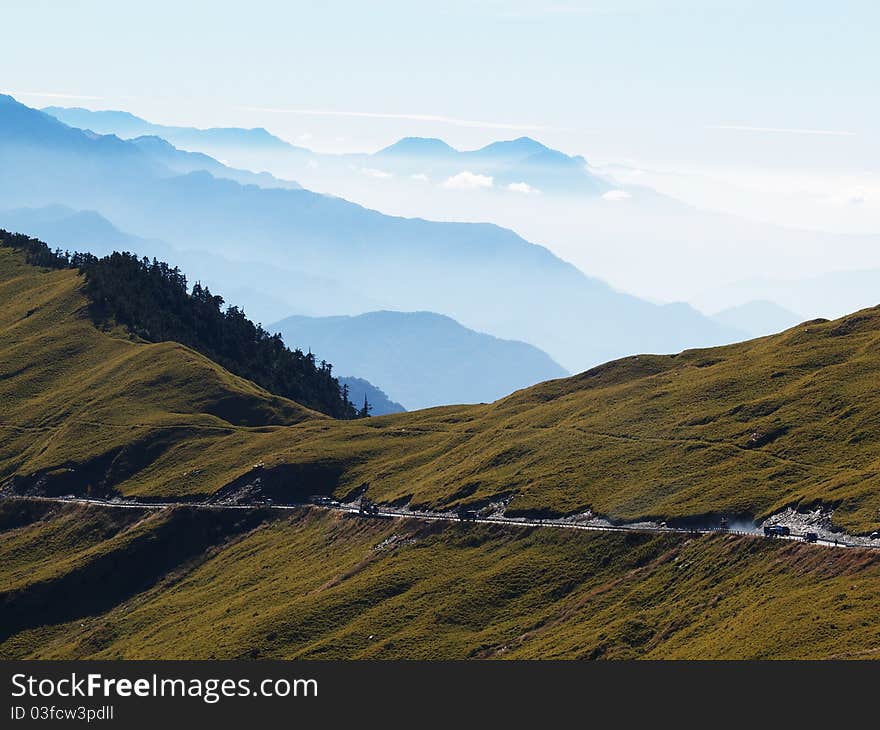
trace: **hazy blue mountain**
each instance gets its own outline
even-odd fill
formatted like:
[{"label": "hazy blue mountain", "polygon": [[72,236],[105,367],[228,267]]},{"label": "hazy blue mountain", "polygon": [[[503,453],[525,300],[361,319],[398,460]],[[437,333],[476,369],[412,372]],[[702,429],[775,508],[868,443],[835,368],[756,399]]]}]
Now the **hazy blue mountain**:
[{"label": "hazy blue mountain", "polygon": [[165,140],[155,135],[134,137],[131,142],[153,159],[159,162],[176,174],[185,174],[198,171],[205,171],[216,177],[230,179],[245,185],[250,184],[266,187],[277,187],[289,189],[301,189],[300,185],[293,181],[279,179],[266,172],[256,173],[229,167],[203,153],[180,150]]},{"label": "hazy blue mountain", "polygon": [[751,337],[759,337],[783,331],[792,327],[806,319],[771,301],[765,300],[755,300],[723,310],[713,315],[715,320],[727,326],[740,330]]},{"label": "hazy blue mountain", "polygon": [[314,318],[295,316],[277,322],[269,329],[281,332],[286,342],[299,342],[328,356],[340,373],[358,373],[377,385],[410,410],[446,404],[491,402],[514,391],[546,380],[564,377],[569,374],[545,353],[526,343],[500,339],[468,329],[449,317],[430,312],[403,312],[379,311],[352,317],[330,317]]},{"label": "hazy blue mountain", "polygon": [[597,196],[610,189],[609,183],[589,170],[586,160],[580,156],[569,156],[528,137],[495,142],[477,150],[459,151],[442,140],[434,138],[406,137],[374,154],[320,155],[288,143],[262,129],[217,128],[203,129],[158,125],[123,111],[92,111],[80,108],[47,107],[44,111],[71,126],[126,138],[142,136],[158,136],[179,148],[207,153],[225,160],[231,154],[238,163],[256,169],[267,166],[269,155],[284,157],[287,165],[302,165],[319,161],[321,165],[351,174],[345,168],[349,165],[380,165],[401,174],[430,173],[435,176],[451,176],[464,171],[492,176],[498,186],[525,183],[545,193],[585,195]]},{"label": "hazy blue mountain", "polygon": [[[76,209],[96,210],[122,229],[146,238],[162,240],[177,250],[203,250],[227,259],[248,261],[338,282],[346,289],[400,311],[432,311],[447,314],[467,327],[503,338],[523,340],[540,348],[572,372],[618,356],[644,351],[665,352],[732,341],[740,335],[684,305],[662,307],[616,291],[512,232],[491,224],[437,222],[388,216],[341,199],[306,191],[246,186],[199,171],[177,176],[132,142],[75,130],[8,97],[0,97],[0,197],[7,207],[38,207],[61,203]],[[321,315],[341,312],[332,306],[315,307]]]},{"label": "hazy blue mountain", "polygon": [[340,386],[348,386],[349,399],[359,408],[363,405],[365,396],[370,407],[370,415],[375,416],[404,412],[406,410],[402,405],[391,400],[384,391],[361,378],[353,377],[339,377]]},{"label": "hazy blue mountain", "polygon": [[611,184],[590,171],[586,160],[580,156],[570,156],[552,149],[529,137],[522,137],[512,140],[495,142],[477,150],[458,151],[439,139],[410,137],[403,139],[371,156],[382,168],[408,174],[429,173],[435,176],[454,175],[464,171],[491,176],[496,184],[501,186],[520,183],[525,183],[542,192],[598,196],[610,189]]},{"label": "hazy blue mountain", "polygon": [[169,245],[156,241],[150,241],[124,233],[95,211],[75,210],[66,206],[57,204],[40,208],[22,208],[0,211],[0,228],[25,234],[48,242],[51,246],[72,251],[89,252],[101,257],[113,251],[128,251],[151,257],[167,258],[171,251]]},{"label": "hazy blue mountain", "polygon": [[415,158],[433,158],[448,159],[455,158],[460,153],[444,141],[436,138],[406,137],[374,154],[374,158],[402,158],[406,159]]},{"label": "hazy blue mountain", "polygon": [[113,110],[101,111],[53,106],[42,110],[72,127],[91,130],[99,134],[114,134],[124,138],[154,135],[163,138],[175,146],[185,149],[202,149],[209,148],[219,151],[248,147],[279,152],[299,152],[310,154],[308,150],[294,146],[261,128],[211,128],[203,129],[155,124],[127,112]]},{"label": "hazy blue mountain", "polygon": [[227,300],[243,309],[255,322],[269,322],[292,310],[315,315],[331,310],[346,313],[358,313],[381,306],[382,302],[370,298],[329,278],[312,276],[300,271],[253,261],[228,259],[211,252],[172,247],[164,241],[143,238],[123,232],[95,211],[75,210],[61,204],[39,208],[23,208],[0,211],[0,228],[27,234],[48,242],[54,247],[91,253],[102,256],[118,250],[171,262],[180,267],[191,282],[198,281],[216,291],[220,291]]}]

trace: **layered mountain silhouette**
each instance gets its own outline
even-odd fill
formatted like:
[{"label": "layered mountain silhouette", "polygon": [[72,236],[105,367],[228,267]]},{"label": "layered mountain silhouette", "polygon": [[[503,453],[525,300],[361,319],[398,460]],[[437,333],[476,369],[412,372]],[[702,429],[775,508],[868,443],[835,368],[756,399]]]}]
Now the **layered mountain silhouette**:
[{"label": "layered mountain silhouette", "polygon": [[173,127],[155,124],[124,111],[92,111],[81,108],[47,107],[44,111],[71,126],[103,134],[114,134],[124,138],[159,136],[177,147],[236,161],[238,165],[261,168],[281,157],[291,166],[320,162],[321,166],[342,168],[354,165],[378,165],[400,174],[428,174],[439,177],[453,176],[464,171],[491,176],[498,186],[527,185],[533,190],[550,193],[596,196],[608,191],[612,185],[590,170],[583,156],[570,156],[525,136],[512,140],[495,142],[477,150],[459,151],[438,138],[407,137],[373,154],[321,155],[302,147],[292,145],[262,129]]},{"label": "layered mountain silhouette", "polygon": [[273,322],[280,314],[295,310],[308,315],[319,315],[327,312],[358,313],[386,305],[383,301],[369,298],[331,278],[314,276],[291,268],[251,261],[229,259],[207,250],[175,249],[165,242],[154,238],[147,239],[124,232],[94,210],[76,210],[60,204],[38,208],[0,209],[0,228],[23,233],[47,241],[60,248],[104,256],[116,251],[130,251],[142,256],[164,260],[173,259],[194,283],[198,281],[216,291],[222,291],[229,300],[245,310],[256,322]]},{"label": "layered mountain silhouette", "polygon": [[[0,98],[0,192],[8,207],[38,207],[61,203],[76,209],[96,210],[124,230],[146,238],[162,240],[177,249],[200,249],[233,260],[255,261],[335,280],[368,298],[382,301],[401,311],[435,311],[452,317],[468,328],[538,346],[571,372],[615,357],[641,351],[665,352],[738,340],[742,335],[681,304],[659,306],[617,291],[511,231],[490,224],[437,222],[388,216],[340,199],[305,191],[243,185],[201,170],[180,176],[132,141],[76,130],[7,96]],[[337,314],[330,307],[319,314]]]},{"label": "layered mountain silhouette", "polygon": [[581,156],[570,156],[550,148],[528,137],[521,137],[515,140],[495,142],[477,150],[467,151],[456,150],[441,140],[428,138],[406,138],[370,156],[376,161],[398,173],[429,174],[436,176],[452,176],[463,171],[492,177],[495,185],[526,185],[534,191],[597,196],[612,188],[608,182],[590,171],[586,160]]},{"label": "layered mountain silhouette", "polygon": [[359,408],[367,401],[370,416],[377,416],[405,412],[404,406],[390,399],[384,391],[363,378],[348,376],[338,378],[340,385],[347,387],[349,399]]},{"label": "layered mountain silhouette", "polygon": [[526,343],[500,339],[465,328],[449,317],[430,312],[403,312],[377,311],[353,317],[334,317],[314,318],[293,316],[273,324],[269,329],[281,332],[285,342],[301,343],[328,356],[340,374],[357,373],[375,383],[410,410],[445,404],[492,402],[514,391],[543,381],[568,376],[567,372],[542,351]]},{"label": "layered mountain silhouette", "polygon": [[771,334],[785,330],[807,319],[771,301],[763,300],[756,300],[722,310],[712,317],[726,326],[733,327],[753,337],[758,337]]},{"label": "layered mountain silhouette", "polygon": [[192,127],[172,126],[151,123],[128,112],[112,110],[104,111],[94,111],[81,108],[69,108],[53,106],[42,110],[72,127],[91,130],[98,134],[112,134],[124,138],[133,138],[141,136],[158,136],[183,149],[200,151],[221,156],[223,152],[252,148],[275,152],[288,152],[310,154],[309,150],[296,147],[260,128],[247,129],[237,128],[214,128],[200,129]]}]

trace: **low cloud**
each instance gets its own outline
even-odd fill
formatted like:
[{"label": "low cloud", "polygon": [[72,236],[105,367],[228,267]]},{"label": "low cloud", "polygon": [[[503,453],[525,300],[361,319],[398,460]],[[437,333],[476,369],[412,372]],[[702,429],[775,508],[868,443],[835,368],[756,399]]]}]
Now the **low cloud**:
[{"label": "low cloud", "polygon": [[631,198],[631,194],[624,190],[616,189],[608,191],[601,196],[602,200],[615,201],[622,201]]},{"label": "low cloud", "polygon": [[464,171],[447,179],[443,184],[444,188],[456,190],[472,190],[493,188],[494,182],[493,177],[474,173],[468,171]]},{"label": "low cloud", "polygon": [[392,173],[387,172],[379,169],[371,168],[361,168],[361,172],[369,177],[376,179],[387,179],[392,177]]},{"label": "low cloud", "polygon": [[507,185],[507,189],[510,191],[526,194],[539,194],[540,190],[532,186],[525,182],[518,182]]}]

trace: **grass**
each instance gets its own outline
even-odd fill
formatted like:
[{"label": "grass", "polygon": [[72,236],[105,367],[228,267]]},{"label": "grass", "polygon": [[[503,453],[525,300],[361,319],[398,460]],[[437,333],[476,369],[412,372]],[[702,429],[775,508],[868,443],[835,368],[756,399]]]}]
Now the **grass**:
[{"label": "grass", "polygon": [[72,271],[44,272],[24,264],[16,254],[0,249],[0,393],[4,406],[0,421],[0,479],[18,476],[54,489],[115,489],[124,494],[157,497],[208,495],[237,480],[249,481],[258,462],[280,498],[320,490],[343,495],[366,482],[373,499],[439,507],[512,497],[511,512],[570,513],[588,508],[620,520],[650,517],[669,519],[717,512],[763,516],[788,506],[833,505],[837,525],[865,533],[880,525],[880,401],[875,388],[880,365],[880,309],[866,310],[834,322],[812,321],[780,334],[726,347],[690,351],[672,356],[643,355],[613,362],[580,375],[535,386],[490,405],[446,407],[355,422],[334,421],[265,392],[176,343],[148,344],[131,340],[124,332],[101,332],[88,320],[81,279]]},{"label": "grass", "polygon": [[[875,387],[880,366],[880,310],[867,310],[834,322],[809,322],[778,335],[722,348],[622,359],[580,375],[531,387],[490,405],[439,408],[354,422],[335,421],[264,391],[177,343],[142,343],[121,329],[98,330],[90,319],[82,282],[74,271],[42,271],[0,247],[0,483],[24,491],[187,498],[251,484],[281,500],[318,492],[345,495],[366,482],[373,499],[439,507],[511,497],[510,511],[564,513],[588,508],[619,519],[685,517],[710,513],[766,515],[786,506],[830,505],[837,523],[853,532],[875,529],[880,519],[880,403]],[[0,657],[221,658],[554,658],[780,658],[877,657],[880,647],[876,600],[880,585],[880,554],[724,536],[689,539],[680,536],[608,534],[358,519],[304,510],[283,518],[259,511],[133,510],[0,502]]]},{"label": "grass", "polygon": [[[331,513],[304,510],[241,530],[224,527],[205,550],[174,566],[168,573],[103,610],[71,615],[66,621],[24,628],[0,643],[0,656],[42,658],[313,658],[872,658],[880,654],[880,628],[875,599],[880,587],[880,556],[872,553],[723,536],[690,539],[680,536],[627,535],[484,526],[427,525],[405,520],[362,520]],[[76,519],[90,535],[123,518],[118,510],[61,508],[44,520],[47,533],[65,532],[64,524]],[[172,542],[180,537],[176,530],[159,530],[170,518],[166,515],[148,519],[156,541]],[[119,548],[117,535],[109,533],[101,545],[126,565],[127,548]],[[79,599],[61,591],[66,581],[56,575],[57,590],[43,593],[48,602]],[[23,527],[0,533],[0,544],[17,541],[32,528]]]}]

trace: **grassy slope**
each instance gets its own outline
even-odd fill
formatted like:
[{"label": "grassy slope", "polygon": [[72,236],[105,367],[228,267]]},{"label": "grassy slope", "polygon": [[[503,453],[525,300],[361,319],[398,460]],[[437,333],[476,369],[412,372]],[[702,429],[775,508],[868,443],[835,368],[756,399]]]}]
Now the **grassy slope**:
[{"label": "grassy slope", "polygon": [[[0,656],[145,658],[270,657],[347,658],[586,657],[765,658],[876,657],[880,650],[880,627],[876,620],[876,596],[880,588],[880,555],[854,550],[846,551],[725,536],[692,539],[676,536],[621,535],[450,525],[427,526],[400,520],[360,520],[333,514],[305,511],[216,537],[209,548],[184,560],[140,591],[88,616],[74,611],[62,621],[19,630],[0,644]],[[159,542],[179,539],[175,531],[158,531],[175,518],[166,514],[142,518],[134,527],[120,510],[56,508],[39,522],[0,532],[0,558],[29,542],[36,529],[85,543],[73,550],[82,564],[102,550],[119,554],[120,567],[126,565],[128,547],[119,544],[130,531],[155,530]],[[45,602],[78,599],[63,592],[61,579],[44,591]],[[40,561],[54,559],[57,542],[33,543]],[[78,521],[89,538],[76,538],[66,526]],[[80,583],[86,591],[96,590],[85,569]],[[91,539],[104,531],[103,542]]]},{"label": "grassy slope", "polygon": [[[257,449],[260,431],[270,426],[324,418],[292,402],[269,394],[252,383],[233,376],[199,354],[175,343],[150,344],[128,340],[123,332],[105,333],[96,329],[88,317],[81,279],[73,271],[42,272],[23,263],[20,256],[0,247],[0,402],[0,479],[13,473],[26,474],[75,468],[70,478],[71,489],[100,479],[125,480],[131,490],[149,491],[156,482],[150,476],[150,466],[159,458],[164,465],[161,477],[167,489],[184,492],[190,489],[217,488],[241,472],[239,460],[251,458],[247,448],[238,446],[249,439]],[[237,455],[225,468],[218,460],[211,471],[193,476],[189,467],[202,451],[223,450]]]},{"label": "grassy slope", "polygon": [[834,504],[838,524],[856,532],[875,529],[880,517],[880,400],[875,389],[880,365],[880,309],[867,310],[831,323],[810,322],[778,335],[723,348],[689,351],[676,356],[639,356],[616,361],[575,377],[539,385],[487,406],[449,407],[347,423],[320,418],[291,402],[272,397],[179,345],[134,343],[99,332],[86,320],[79,278],[71,271],[40,273],[6,250],[0,250],[0,372],[0,395],[6,404],[0,453],[0,478],[74,466],[79,476],[95,473],[126,494],[157,495],[208,494],[249,471],[254,463],[297,466],[306,486],[342,494],[367,481],[373,498],[439,506],[513,495],[511,510],[570,512],[586,508],[621,519],[654,516],[667,518],[718,512],[764,515],[787,505]]}]

